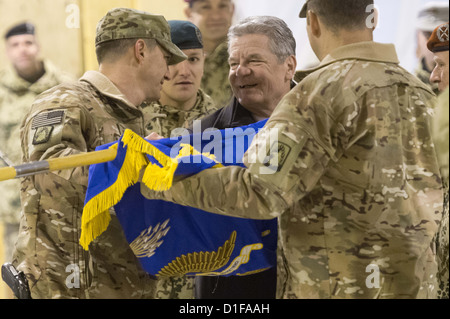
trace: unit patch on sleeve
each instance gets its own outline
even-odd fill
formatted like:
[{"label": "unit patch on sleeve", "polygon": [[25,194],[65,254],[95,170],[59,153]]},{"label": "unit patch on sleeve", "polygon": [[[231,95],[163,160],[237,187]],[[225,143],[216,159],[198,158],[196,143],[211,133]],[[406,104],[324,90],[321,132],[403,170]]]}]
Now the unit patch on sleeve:
[{"label": "unit patch on sleeve", "polygon": [[273,145],[272,146],[268,154],[264,165],[274,170],[275,171],[280,172],[286,162],[288,156],[291,151],[291,147],[290,146],[286,144],[281,142],[278,142]]},{"label": "unit patch on sleeve", "polygon": [[52,126],[45,126],[37,128],[33,139],[33,145],[37,145],[47,143],[49,140],[53,131],[54,127]]},{"label": "unit patch on sleeve", "polygon": [[33,145],[37,145],[46,143],[50,140],[52,133],[54,129],[54,125],[61,124],[63,120],[65,112],[64,110],[45,112],[38,115],[33,119],[32,125],[32,129],[36,130],[34,136],[33,141]]}]

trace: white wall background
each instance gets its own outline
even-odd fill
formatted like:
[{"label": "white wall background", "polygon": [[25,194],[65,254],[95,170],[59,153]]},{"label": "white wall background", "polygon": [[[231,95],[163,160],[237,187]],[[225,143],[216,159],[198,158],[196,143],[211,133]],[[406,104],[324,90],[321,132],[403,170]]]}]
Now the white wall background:
[{"label": "white wall background", "polygon": [[[411,72],[414,70],[418,63],[415,55],[416,49],[416,34],[415,23],[418,12],[423,5],[434,0],[375,0],[375,4],[380,12],[380,19],[378,27],[374,33],[375,41],[385,43],[394,43],[402,66]],[[269,15],[278,17],[286,21],[294,33],[297,41],[297,47],[298,69],[306,68],[313,63],[318,61],[311,49],[306,32],[306,19],[300,19],[298,16],[301,8],[305,1],[303,0],[235,0],[236,8],[236,20],[255,15]],[[442,0],[443,3],[448,1]]]}]

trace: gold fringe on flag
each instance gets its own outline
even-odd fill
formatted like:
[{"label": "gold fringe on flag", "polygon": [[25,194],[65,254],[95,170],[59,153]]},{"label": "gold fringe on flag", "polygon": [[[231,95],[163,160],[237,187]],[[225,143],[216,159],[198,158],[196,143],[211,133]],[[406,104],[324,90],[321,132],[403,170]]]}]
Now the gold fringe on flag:
[{"label": "gold fringe on flag", "polygon": [[[109,225],[111,218],[109,213],[109,209],[117,204],[122,198],[128,187],[135,185],[139,180],[141,170],[146,167],[141,181],[150,189],[156,191],[162,191],[169,190],[172,186],[175,172],[178,166],[178,159],[182,157],[193,155],[202,155],[212,160],[217,164],[213,167],[221,167],[222,165],[216,161],[215,156],[210,154],[203,154],[194,149],[191,145],[182,145],[179,153],[176,158],[171,158],[131,130],[126,130],[121,140],[127,148],[126,155],[116,181],[108,188],[90,200],[85,206],[82,213],[80,244],[85,250],[88,250],[90,243],[104,232]],[[162,167],[152,163],[148,160],[147,155],[154,157]],[[117,148],[117,143],[111,147]]]}]

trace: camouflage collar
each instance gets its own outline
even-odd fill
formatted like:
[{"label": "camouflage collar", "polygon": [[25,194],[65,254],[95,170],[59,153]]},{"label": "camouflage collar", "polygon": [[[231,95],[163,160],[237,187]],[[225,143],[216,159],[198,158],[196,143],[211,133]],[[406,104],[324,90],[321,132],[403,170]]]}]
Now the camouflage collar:
[{"label": "camouflage collar", "polygon": [[304,70],[297,71],[295,79],[299,82],[309,74],[338,61],[343,60],[363,60],[375,62],[399,64],[400,62],[397,55],[395,47],[393,44],[386,44],[370,41],[366,42],[360,42],[347,45],[337,48],[324,58],[319,65],[313,68]]},{"label": "camouflage collar", "polygon": [[223,59],[225,58],[228,62],[228,40],[225,40],[225,41],[218,45],[212,53],[207,54],[207,58],[209,59],[213,59],[215,60],[220,58]]},{"label": "camouflage collar", "polygon": [[115,100],[121,101],[131,108],[136,109],[138,108],[130,102],[126,97],[113,83],[110,79],[103,74],[97,71],[87,71],[80,79],[80,81],[88,82],[98,90],[102,94]]},{"label": "camouflage collar", "polygon": [[354,59],[371,61],[378,62],[399,64],[400,62],[397,55],[395,47],[393,44],[384,44],[371,41],[363,42],[355,43],[343,46],[336,49],[327,56],[321,63],[321,65],[333,63],[334,62],[340,60]]},{"label": "camouflage collar", "polygon": [[43,60],[44,64],[45,72],[35,83],[31,83],[20,77],[12,65],[8,65],[0,74],[0,85],[4,86],[8,90],[16,92],[23,92],[30,91],[39,94],[54,86],[58,84],[58,82],[55,77],[55,68],[51,62],[47,60]]},{"label": "camouflage collar", "polygon": [[197,93],[197,97],[194,106],[189,110],[180,110],[179,108],[169,105],[164,105],[159,101],[154,103],[159,106],[161,113],[174,114],[180,113],[184,113],[188,114],[192,112],[196,112],[201,113],[206,112],[205,101],[209,103],[213,102],[212,101],[210,97],[206,95],[206,93],[201,89],[199,89]]}]

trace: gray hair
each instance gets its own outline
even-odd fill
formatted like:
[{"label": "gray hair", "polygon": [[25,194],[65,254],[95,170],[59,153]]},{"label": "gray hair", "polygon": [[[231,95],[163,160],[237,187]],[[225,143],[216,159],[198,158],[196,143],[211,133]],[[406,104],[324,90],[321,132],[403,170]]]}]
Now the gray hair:
[{"label": "gray hair", "polygon": [[251,34],[261,34],[267,36],[269,39],[269,45],[271,52],[277,56],[280,63],[284,62],[291,55],[296,55],[296,41],[291,30],[283,20],[272,16],[252,16],[242,20],[236,25],[230,28],[228,35],[229,44],[233,38]]}]

